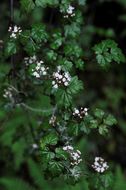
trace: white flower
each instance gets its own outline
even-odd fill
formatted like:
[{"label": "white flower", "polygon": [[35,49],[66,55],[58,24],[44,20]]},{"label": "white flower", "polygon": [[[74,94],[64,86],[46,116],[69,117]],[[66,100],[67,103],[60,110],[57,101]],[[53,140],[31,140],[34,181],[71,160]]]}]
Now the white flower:
[{"label": "white flower", "polygon": [[57,78],[59,77],[59,73],[57,72],[53,74],[55,75],[54,76]]},{"label": "white flower", "polygon": [[64,18],[68,18],[69,16],[68,15],[64,15]]},{"label": "white flower", "polygon": [[8,32],[11,32],[10,37],[11,38],[12,38],[16,39],[18,35],[20,35],[22,31],[23,30],[19,27],[15,25],[12,29],[11,25],[8,30]]},{"label": "white flower", "polygon": [[57,71],[53,73],[53,81],[52,84],[54,89],[56,87],[54,87],[56,84],[57,88],[60,86],[68,86],[71,80],[71,78],[69,73],[62,70],[60,65],[59,67],[58,65],[57,70]]},{"label": "white flower", "polygon": [[83,116],[87,116],[88,114],[87,110],[88,112],[88,108],[85,108],[81,107],[80,109],[74,108],[73,115],[73,116],[77,117],[81,119],[85,117]]},{"label": "white flower", "polygon": [[54,115],[53,114],[49,121],[49,124],[53,126],[55,126],[56,122],[56,116]]},{"label": "white flower", "polygon": [[[33,69],[32,70],[33,73],[31,74],[37,78],[41,78],[39,77],[43,76],[47,75],[47,71],[49,68],[44,66],[43,63],[45,62],[41,61],[37,61],[36,64],[35,68]],[[33,59],[33,61],[34,61],[34,60]]]},{"label": "white flower", "polygon": [[88,108],[84,108],[84,111],[87,112],[88,110]]},{"label": "white flower", "polygon": [[62,81],[65,82],[66,82],[66,78],[63,78]]},{"label": "white flower", "polygon": [[58,78],[61,79],[63,78],[63,76],[59,74]]},{"label": "white flower", "polygon": [[40,76],[36,71],[31,74],[37,78],[41,77]]},{"label": "white flower", "polygon": [[[95,162],[99,161],[99,157],[95,157]],[[102,158],[101,157],[101,159],[102,159]]]},{"label": "white flower", "polygon": [[67,71],[64,76],[67,78],[69,78],[69,73]]},{"label": "white flower", "polygon": [[78,149],[77,152],[77,153],[81,155],[81,153]]},{"label": "white flower", "polygon": [[[41,70],[41,71],[45,71],[45,69],[42,65]],[[38,66],[38,68],[39,68],[39,67]]]},{"label": "white flower", "polygon": [[12,31],[12,27],[10,26],[8,30],[10,33]]},{"label": "white flower", "polygon": [[66,145],[64,148],[63,146],[63,150],[66,151],[67,149]]},{"label": "white flower", "polygon": [[46,75],[48,73],[45,71],[44,70],[43,75]]},{"label": "white flower", "polygon": [[67,146],[68,150],[73,150],[73,147],[70,145]]},{"label": "white flower", "polygon": [[57,70],[60,71],[61,70],[61,66],[57,66]]},{"label": "white flower", "polygon": [[18,32],[18,27],[16,26],[14,26],[14,31],[13,29],[14,33]]},{"label": "white flower", "polygon": [[64,18],[68,18],[70,16],[71,17],[75,16],[74,10],[76,9],[72,6],[70,4],[66,12],[68,13],[65,15],[64,14]]},{"label": "white flower", "polygon": [[107,163],[105,163],[107,162],[103,163],[103,167],[107,167]]},{"label": "white flower", "polygon": [[79,110],[75,108],[74,111],[75,114],[78,114],[79,112]]},{"label": "white flower", "polygon": [[65,82],[64,85],[67,86],[70,84],[67,82]]},{"label": "white flower", "polygon": [[70,151],[74,149],[73,148],[71,145],[66,145],[68,146],[64,146],[63,149],[64,150]]},{"label": "white flower", "polygon": [[5,98],[12,99],[13,95],[12,93],[12,89],[13,88],[9,87],[8,88],[4,90],[3,98],[4,97]]},{"label": "white flower", "polygon": [[72,14],[74,9],[76,9],[72,6],[70,4],[67,10],[67,13],[71,15]]},{"label": "white flower", "polygon": [[9,36],[12,38],[16,38],[16,34],[14,33],[13,33]]},{"label": "white flower", "polygon": [[26,57],[25,56],[24,61],[27,67],[29,65],[37,62],[37,57],[35,55],[30,57]]},{"label": "white flower", "polygon": [[71,162],[71,166],[74,166],[79,164],[82,160],[80,157],[81,153],[79,150],[75,151],[73,147],[71,145],[67,145],[63,147],[63,150],[69,153],[70,156],[72,161]]},{"label": "white flower", "polygon": [[56,84],[52,87],[56,89],[58,88],[58,85]]},{"label": "white flower", "polygon": [[103,158],[99,157],[96,157],[93,165],[92,164],[93,169],[99,173],[102,173],[108,169],[109,167],[107,163],[108,162],[105,162]]}]

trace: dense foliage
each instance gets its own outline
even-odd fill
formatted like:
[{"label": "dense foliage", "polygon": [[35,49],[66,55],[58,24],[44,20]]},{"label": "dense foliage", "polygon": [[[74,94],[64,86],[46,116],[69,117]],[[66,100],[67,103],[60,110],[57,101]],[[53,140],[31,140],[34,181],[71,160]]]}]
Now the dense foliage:
[{"label": "dense foliage", "polygon": [[[112,137],[112,126],[116,128],[117,124],[117,120],[113,113],[118,107],[118,102],[121,95],[121,91],[105,88],[106,100],[103,102],[99,96],[97,102],[94,102],[90,90],[87,93],[85,87],[89,77],[85,74],[88,78],[83,81],[83,74],[92,67],[94,73],[96,68],[105,75],[104,80],[107,80],[107,73],[113,69],[113,63],[117,69],[125,62],[125,56],[117,42],[113,31],[108,31],[90,26],[86,20],[88,20],[87,7],[89,6],[85,0],[34,0],[19,0],[14,5],[14,19],[12,9],[11,16],[11,22],[8,22],[8,30],[5,36],[3,31],[4,42],[1,39],[1,49],[0,56],[1,60],[0,69],[1,108],[0,113],[0,140],[1,156],[0,161],[2,166],[0,182],[2,189],[13,190],[16,186],[18,190],[33,190],[48,189],[48,180],[53,187],[57,181],[62,179],[64,184],[73,185],[82,181],[82,185],[85,190],[108,190],[113,188],[118,190],[119,179],[122,185],[122,190],[125,185],[121,170],[118,166],[115,172],[114,167],[114,162],[111,161],[105,149],[98,148],[101,141],[106,139],[106,144]],[[104,37],[93,42],[91,40],[93,33]],[[96,83],[95,79],[89,79],[91,83]],[[111,106],[113,97],[116,103]],[[61,188],[59,183],[57,189]],[[99,81],[101,76],[97,76]]]}]

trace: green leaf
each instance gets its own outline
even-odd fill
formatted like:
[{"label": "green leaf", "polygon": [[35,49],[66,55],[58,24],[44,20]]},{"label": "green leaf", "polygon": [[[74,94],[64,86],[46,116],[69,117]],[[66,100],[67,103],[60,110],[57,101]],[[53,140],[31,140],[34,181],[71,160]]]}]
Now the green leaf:
[{"label": "green leaf", "polygon": [[80,168],[81,167],[75,166],[71,169],[70,168],[71,175],[70,173],[71,177],[73,177],[76,182],[78,181],[82,172]]},{"label": "green leaf", "polygon": [[57,58],[57,52],[56,54],[53,50],[49,50],[47,53],[47,59],[50,61],[55,61]]},{"label": "green leaf", "polygon": [[46,147],[44,146],[51,145],[56,145],[58,140],[58,138],[56,134],[52,133],[49,134],[42,139],[40,143],[40,145],[42,149]]},{"label": "green leaf", "polygon": [[105,114],[103,110],[97,108],[94,113],[94,114],[97,118],[102,119]]},{"label": "green leaf", "polygon": [[[35,55],[36,51],[39,50],[40,46],[38,43],[36,43],[35,38],[37,40],[36,37],[37,39],[37,34],[35,35],[34,27],[35,27],[34,25],[33,30],[34,31],[27,30],[23,31],[20,37],[20,41],[23,45],[24,46],[24,50],[29,54],[27,55],[33,56],[31,55]],[[40,34],[41,33],[38,33],[38,37]],[[33,39],[34,37],[35,39]]]},{"label": "green leaf", "polygon": [[35,4],[34,4],[33,0],[20,0],[21,5],[22,9],[29,13],[30,12],[35,8]]},{"label": "green leaf", "polygon": [[98,121],[94,119],[93,118],[90,122],[90,128],[97,128],[98,126]]},{"label": "green leaf", "polygon": [[22,31],[20,38],[20,42],[24,45],[30,40],[31,31],[29,30],[26,30]]},{"label": "green leaf", "polygon": [[76,68],[81,69],[79,70],[83,70],[84,66],[84,60],[83,62],[80,58],[79,60],[75,61]]},{"label": "green leaf", "polygon": [[90,132],[90,126],[86,125],[86,123],[85,122],[81,122],[80,126],[81,128],[81,132],[82,130],[85,134],[89,134]]},{"label": "green leaf", "polygon": [[53,6],[58,5],[59,1],[57,0],[36,0],[35,2],[37,6],[45,7],[50,5]]},{"label": "green leaf", "polygon": [[108,133],[108,129],[106,125],[103,124],[98,127],[99,134],[104,135],[106,135]]},{"label": "green leaf", "polygon": [[45,30],[45,26],[41,24],[37,24],[33,25],[31,32],[31,37],[38,43],[39,43],[43,41],[47,42],[45,41],[47,41],[47,36],[48,38],[46,31]]},{"label": "green leaf", "polygon": [[72,62],[65,59],[62,61],[62,65],[64,69],[65,70],[70,71],[73,65]]},{"label": "green leaf", "polygon": [[53,175],[55,176],[60,174],[61,173],[63,168],[64,168],[62,164],[62,162],[52,161],[50,162],[49,163],[49,170],[52,174]]},{"label": "green leaf", "polygon": [[80,33],[80,25],[79,27],[78,23],[74,22],[73,21],[71,25],[65,25],[64,27],[65,33],[65,37],[70,37],[74,38],[78,36]]},{"label": "green leaf", "polygon": [[56,151],[56,157],[61,159],[66,160],[68,159],[68,155],[67,152],[60,148],[56,148],[55,153]]},{"label": "green leaf", "polygon": [[47,3],[46,4],[46,0],[36,0],[35,2],[37,6],[45,7]]},{"label": "green leaf", "polygon": [[56,100],[59,106],[65,107],[66,108],[70,106],[72,102],[72,96],[70,92],[68,90],[68,92],[62,89],[59,89],[56,93]]},{"label": "green leaf", "polygon": [[70,84],[68,88],[68,93],[69,91],[72,95],[76,94],[81,90],[83,90],[83,85],[82,81],[78,80],[78,77],[76,76],[72,78]]},{"label": "green leaf", "polygon": [[68,44],[64,46],[64,52],[66,56],[68,56],[69,59],[73,59],[74,62],[75,60],[75,58],[81,58],[79,57],[83,55],[83,52],[80,46],[79,46],[74,42],[70,42],[72,43],[68,43]]},{"label": "green leaf", "polygon": [[61,33],[60,32],[56,32],[53,34],[52,41],[51,45],[50,45],[53,50],[54,48],[54,50],[59,48],[62,44],[63,42],[63,38]]},{"label": "green leaf", "polygon": [[39,46],[31,39],[29,39],[26,43],[25,48],[24,48],[26,52],[30,55],[34,55],[39,48]]},{"label": "green leaf", "polygon": [[96,189],[101,190],[106,190],[113,189],[113,180],[114,180],[113,176],[111,172],[107,172],[107,173],[102,175],[96,176],[94,178],[94,185]]},{"label": "green leaf", "polygon": [[111,40],[105,40],[100,43],[94,46],[93,50],[95,51],[96,57],[97,60],[100,66],[105,67],[110,65],[110,63],[115,62],[120,63],[125,61],[125,57],[121,50],[118,46],[118,45],[115,41]]},{"label": "green leaf", "polygon": [[80,126],[77,124],[72,124],[74,125],[70,126],[71,129],[69,130],[73,132],[71,133],[76,136],[78,136],[80,130]]},{"label": "green leaf", "polygon": [[15,42],[13,41],[9,41],[11,42],[8,42],[5,50],[5,54],[7,57],[17,53],[17,46]]},{"label": "green leaf", "polygon": [[50,151],[46,149],[41,152],[43,162],[48,164],[49,162],[50,161],[55,158],[55,153]]},{"label": "green leaf", "polygon": [[117,121],[113,115],[109,114],[104,120],[104,123],[107,125],[111,126],[117,124]]}]

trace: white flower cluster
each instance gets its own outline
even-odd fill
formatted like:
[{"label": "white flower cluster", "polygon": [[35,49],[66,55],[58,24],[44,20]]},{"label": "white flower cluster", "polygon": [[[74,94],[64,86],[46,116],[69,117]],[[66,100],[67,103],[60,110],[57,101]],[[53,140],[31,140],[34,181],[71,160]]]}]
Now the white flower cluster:
[{"label": "white flower cluster", "polygon": [[4,97],[5,98],[12,99],[13,95],[12,93],[12,89],[13,88],[9,87],[8,88],[4,90],[3,98]]},{"label": "white flower cluster", "polygon": [[75,15],[75,13],[73,12],[75,8],[72,6],[70,4],[67,10],[67,14],[63,16],[65,17],[63,18],[68,18],[70,15],[70,17],[74,17]]},{"label": "white flower cluster", "polygon": [[31,64],[36,63],[37,59],[37,57],[35,55],[30,57],[26,57],[25,56],[24,61],[27,66]]},{"label": "white flower cluster", "polygon": [[70,145],[66,145],[68,146],[64,146],[63,149],[65,151],[69,153],[71,157],[71,164],[72,166],[77,165],[82,161],[81,157],[80,159],[81,153],[79,150],[75,151],[73,147]]},{"label": "white flower cluster", "polygon": [[71,81],[71,77],[69,73],[67,72],[62,71],[61,67],[59,65],[57,68],[57,71],[53,73],[53,81],[52,82],[53,88],[57,89],[58,87],[63,85],[64,86],[68,86],[70,81]]},{"label": "white flower cluster", "polygon": [[69,152],[74,150],[74,149],[71,145],[67,145],[63,147],[63,150]]},{"label": "white flower cluster", "polygon": [[85,108],[81,107],[80,109],[74,108],[73,115],[74,117],[78,117],[78,118],[82,119],[83,117],[88,115],[88,108]]},{"label": "white flower cluster", "polygon": [[43,76],[47,75],[47,72],[49,68],[44,66],[43,63],[45,63],[41,60],[42,61],[37,61],[36,65],[34,69],[32,69],[32,75],[37,78],[41,78],[39,77]]},{"label": "white flower cluster", "polygon": [[49,122],[50,125],[55,126],[56,122],[56,116],[53,115],[50,119]]},{"label": "white flower cluster", "polygon": [[16,39],[18,35],[20,35],[22,31],[21,27],[19,27],[15,25],[16,26],[12,27],[10,26],[8,30],[8,32],[11,32],[10,38],[12,38]]},{"label": "white flower cluster", "polygon": [[109,167],[107,163],[108,162],[105,162],[103,158],[99,157],[95,157],[95,160],[92,166],[94,170],[98,172],[98,173],[102,173],[108,169]]}]

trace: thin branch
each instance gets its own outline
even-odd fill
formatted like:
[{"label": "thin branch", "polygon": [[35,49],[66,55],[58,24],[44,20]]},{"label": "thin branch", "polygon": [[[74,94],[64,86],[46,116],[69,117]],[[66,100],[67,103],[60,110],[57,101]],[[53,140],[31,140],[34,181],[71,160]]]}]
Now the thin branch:
[{"label": "thin branch", "polygon": [[[57,105],[55,105],[55,107],[47,109],[44,109],[34,108],[22,102],[23,103],[19,103],[19,106],[21,106],[27,110],[38,113],[44,113],[42,114],[47,113],[51,112],[50,113],[50,114],[55,115],[55,114],[57,110]],[[14,86],[9,84],[9,88],[10,86],[12,90],[13,89],[15,92],[16,94],[17,92],[17,94],[21,92],[17,90]]]},{"label": "thin branch", "polygon": [[32,111],[32,112],[43,113],[43,114],[45,113],[52,112],[50,113],[55,113],[57,108],[57,107],[46,109],[42,109],[34,108],[24,103],[20,103],[19,105],[20,105],[26,109]]}]

